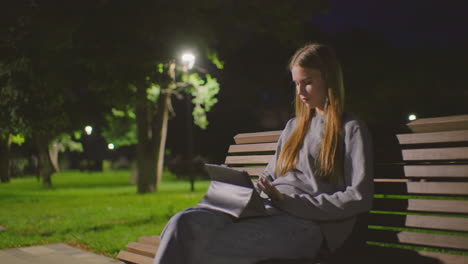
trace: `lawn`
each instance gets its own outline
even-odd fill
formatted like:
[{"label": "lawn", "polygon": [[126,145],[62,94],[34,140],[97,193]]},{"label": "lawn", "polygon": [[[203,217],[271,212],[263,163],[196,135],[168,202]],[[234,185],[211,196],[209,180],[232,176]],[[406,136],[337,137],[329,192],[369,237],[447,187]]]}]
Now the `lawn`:
[{"label": "lawn", "polygon": [[208,186],[209,181],[196,181],[196,192],[190,192],[190,186],[188,182],[175,180],[173,175],[166,173],[158,192],[144,195],[136,194],[136,186],[129,183],[130,171],[82,172],[69,171],[53,175],[54,188],[50,189],[44,189],[35,177],[15,178],[9,184],[0,184],[0,225],[6,227],[7,231],[0,231],[0,248],[6,248],[62,242],[81,247],[91,251],[113,257],[130,241],[135,241],[139,236],[148,235],[158,235],[170,217],[178,211],[196,204],[202,197]]}]

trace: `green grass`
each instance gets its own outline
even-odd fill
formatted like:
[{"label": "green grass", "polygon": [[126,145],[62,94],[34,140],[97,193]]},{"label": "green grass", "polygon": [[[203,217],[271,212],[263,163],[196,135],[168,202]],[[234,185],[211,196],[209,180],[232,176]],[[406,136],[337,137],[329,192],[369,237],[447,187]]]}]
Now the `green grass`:
[{"label": "green grass", "polygon": [[130,171],[110,171],[98,173],[76,172],[71,171],[53,175],[53,189],[44,189],[35,177],[12,179],[11,183],[0,185],[0,224],[8,229],[0,233],[0,248],[6,248],[62,242],[86,248],[94,252],[113,257],[130,241],[135,241],[139,236],[150,235],[158,235],[170,217],[178,211],[196,204],[204,194],[209,184],[207,181],[197,181],[195,193],[190,192],[190,184],[186,181],[177,181],[169,174],[165,174],[158,192],[149,194],[140,195],[136,193],[136,186],[129,183]]}]

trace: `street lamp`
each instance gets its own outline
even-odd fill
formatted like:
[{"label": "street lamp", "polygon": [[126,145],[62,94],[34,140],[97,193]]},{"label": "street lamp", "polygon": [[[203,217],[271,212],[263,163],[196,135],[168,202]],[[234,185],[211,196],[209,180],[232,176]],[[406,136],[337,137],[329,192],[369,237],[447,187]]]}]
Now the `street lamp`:
[{"label": "street lamp", "polygon": [[408,116],[408,120],[411,121],[413,121],[417,119],[416,115],[415,114],[411,114]]},{"label": "street lamp", "polygon": [[[187,137],[187,164],[188,168],[192,168],[193,156],[193,147],[192,124],[192,115],[191,94],[186,91],[185,97],[186,95],[186,115]],[[182,55],[181,59],[183,67],[184,72],[188,72],[189,70],[193,68],[195,61],[195,57],[193,53],[187,52]],[[189,171],[191,187],[191,191],[194,192],[194,178],[193,171]]]}]

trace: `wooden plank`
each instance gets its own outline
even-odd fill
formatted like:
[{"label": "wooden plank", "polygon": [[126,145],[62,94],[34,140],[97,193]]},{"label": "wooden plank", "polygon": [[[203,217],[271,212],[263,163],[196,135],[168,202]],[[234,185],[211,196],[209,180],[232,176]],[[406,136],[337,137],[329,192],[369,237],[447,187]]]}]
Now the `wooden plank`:
[{"label": "wooden plank", "polygon": [[420,160],[451,160],[468,159],[468,147],[451,147],[449,148],[439,148],[417,149],[406,149],[402,151],[403,160],[409,161]]},{"label": "wooden plank", "polygon": [[254,167],[232,167],[230,168],[235,169],[241,171],[245,171],[251,176],[258,176],[264,171],[266,166],[258,166]]},{"label": "wooden plank", "polygon": [[404,182],[408,182],[408,179],[400,179],[384,178],[376,178],[372,180],[375,182],[383,183],[386,182],[391,183],[395,183],[400,182],[398,183]]},{"label": "wooden plank", "polygon": [[149,257],[154,257],[158,248],[158,246],[155,246],[141,243],[135,242],[130,242],[126,245],[126,249],[130,252],[137,254],[142,255]]},{"label": "wooden plank", "polygon": [[428,246],[444,248],[449,249],[455,249],[468,250],[468,237],[464,236],[453,235],[439,234],[427,233],[404,231],[401,232],[389,230],[375,229],[369,229],[367,235],[368,241],[380,242],[387,243],[399,243],[415,245],[422,246]]},{"label": "wooden plank", "polygon": [[279,141],[278,140],[280,135],[282,131],[283,130],[280,130],[276,131],[259,132],[253,133],[244,133],[234,136],[234,140],[236,144],[262,143],[273,142]]},{"label": "wooden plank", "polygon": [[141,236],[143,237],[139,237],[138,242],[140,243],[147,244],[155,246],[159,246],[160,240],[160,236]]},{"label": "wooden plank", "polygon": [[436,194],[459,195],[468,195],[468,182],[397,182],[386,182],[374,181],[375,193],[378,194],[403,194],[401,195],[410,194]]},{"label": "wooden plank", "polygon": [[419,245],[434,246],[438,247],[459,249],[468,250],[468,237],[462,236],[435,234],[423,233],[409,232],[403,231],[405,232],[398,232],[397,236],[400,242],[403,243]]},{"label": "wooden plank", "polygon": [[445,200],[423,199],[398,199],[382,198],[378,198],[373,200],[373,206],[372,210],[377,211],[407,211],[441,213],[468,214],[468,200]]},{"label": "wooden plank", "polygon": [[406,177],[468,177],[468,165],[408,165],[404,167],[404,173]]},{"label": "wooden plank", "polygon": [[267,164],[273,156],[274,155],[258,155],[252,156],[248,155],[250,156],[227,156],[225,162],[225,164],[235,165],[242,164]]},{"label": "wooden plank", "polygon": [[464,217],[453,217],[414,215],[401,215],[393,214],[371,213],[368,217],[368,222],[370,225],[374,225],[394,227],[408,227],[424,229],[444,230],[449,231],[468,231],[468,218]]},{"label": "wooden plank", "polygon": [[458,217],[450,217],[432,216],[410,215],[406,215],[406,226],[411,227],[421,228],[436,229],[444,230],[461,231],[468,231],[468,218]]},{"label": "wooden plank", "polygon": [[443,264],[467,264],[468,262],[468,256],[456,255],[440,253],[436,252],[424,251],[418,251],[416,252],[422,256],[433,258],[438,260]]},{"label": "wooden plank", "polygon": [[414,144],[437,143],[460,142],[468,141],[468,130],[459,130],[457,131],[436,132],[426,133],[416,133],[400,134],[396,135],[398,139],[400,144]]},{"label": "wooden plank", "polygon": [[255,152],[276,151],[277,145],[277,143],[261,143],[259,144],[249,144],[235,145],[231,145],[229,148],[228,153],[242,153]]},{"label": "wooden plank", "polygon": [[120,260],[124,261],[128,263],[143,264],[153,264],[154,259],[150,257],[145,256],[122,250],[118,253],[118,254],[116,258]]},{"label": "wooden plank", "polygon": [[451,116],[431,118],[424,118],[415,120],[407,124],[408,128],[415,133],[430,132],[444,131],[459,130],[468,130],[468,115],[454,115],[456,116]]},{"label": "wooden plank", "polygon": [[407,189],[408,193],[429,194],[439,194],[462,195],[468,195],[468,182],[407,182]]},{"label": "wooden plank", "polygon": [[408,210],[419,211],[441,212],[452,213],[468,213],[468,200],[441,200],[419,199],[408,199]]}]

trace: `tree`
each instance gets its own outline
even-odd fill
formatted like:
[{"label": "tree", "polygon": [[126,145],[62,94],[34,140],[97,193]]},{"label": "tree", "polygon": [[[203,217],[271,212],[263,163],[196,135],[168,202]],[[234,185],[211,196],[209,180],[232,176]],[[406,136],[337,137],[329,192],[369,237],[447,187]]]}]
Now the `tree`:
[{"label": "tree", "polygon": [[[128,84],[124,89],[136,88],[131,100],[136,106],[136,118],[138,126],[138,142],[137,153],[139,177],[138,191],[142,193],[156,190],[158,181],[156,175],[158,170],[152,165],[162,162],[163,148],[166,130],[164,125],[167,121],[170,102],[171,70],[171,61],[178,56],[174,55],[185,46],[197,47],[198,51],[213,50],[222,45],[227,51],[245,40],[245,35],[260,32],[269,32],[279,40],[288,41],[293,40],[302,33],[302,23],[310,18],[314,11],[323,10],[325,1],[303,1],[281,2],[260,1],[248,2],[205,0],[203,1],[185,1],[166,3],[155,1],[143,1],[129,8],[128,2],[118,1],[103,2],[88,17],[87,22],[80,38],[85,55],[96,75],[117,79],[120,84]],[[162,91],[156,103],[157,113],[149,109],[148,91],[152,83],[158,84]],[[165,65],[166,74],[154,74],[154,68],[161,63]],[[162,140],[159,144],[149,143],[154,138]],[[150,153],[155,149],[159,149],[158,155]],[[151,82],[147,81],[147,76],[151,76]],[[113,93],[118,93],[114,87]],[[162,166],[158,164],[160,172]],[[196,112],[200,108],[195,107]]]},{"label": "tree", "polygon": [[21,91],[16,90],[12,78],[17,71],[22,71],[24,68],[24,60],[13,61],[10,65],[0,61],[0,107],[3,111],[0,111],[0,178],[2,183],[10,182],[10,173],[9,169],[10,165],[10,148],[12,142],[20,145],[24,142],[24,138],[21,133],[25,130],[26,125],[24,120],[20,113],[20,106],[23,100]]},{"label": "tree", "polygon": [[[139,180],[139,190],[145,186],[156,186],[160,183],[163,167],[164,153],[167,130],[167,123],[172,111],[172,97],[191,97],[194,105],[193,114],[194,123],[204,130],[208,124],[206,114],[217,101],[215,97],[219,90],[219,85],[216,79],[205,73],[202,77],[197,73],[185,73],[174,61],[166,64],[159,64],[152,77],[147,76],[145,85],[141,85],[142,89],[136,91],[140,100],[135,107],[128,107],[124,110],[113,109],[112,114],[107,116],[107,129],[104,130],[103,134],[107,140],[117,146],[123,146],[138,143],[138,150],[139,156],[137,160],[139,169],[144,168],[155,173],[154,177],[148,178],[155,181],[148,183]],[[162,88],[157,82],[162,83],[163,76],[168,76],[170,81]],[[212,58],[218,58],[213,54]]]},{"label": "tree", "polygon": [[[65,132],[70,133],[90,121],[90,117],[95,121],[112,108],[123,109],[125,105],[135,105],[138,133],[139,193],[157,190],[156,170],[152,164],[160,162],[165,134],[164,125],[167,121],[170,96],[174,80],[170,64],[178,51],[187,46],[194,47],[201,54],[207,50],[217,50],[221,46],[227,51],[248,40],[248,35],[260,32],[277,37],[278,41],[294,41],[302,32],[302,22],[309,20],[313,12],[324,9],[326,1],[312,1],[298,0],[285,2],[257,1],[244,2],[211,0],[166,2],[145,0],[136,3],[120,0],[66,2],[56,0],[47,2],[13,3],[13,31],[4,33],[8,36],[8,58],[26,59],[26,70],[21,72],[27,83],[19,85],[20,79],[15,78],[15,85],[30,102],[23,105],[22,117],[26,120],[28,130],[37,143],[45,186],[50,185],[51,164],[46,155],[47,146],[52,139]],[[153,84],[160,85],[161,93],[157,100],[157,113],[148,108],[148,89]],[[151,144],[144,140],[149,137],[163,140],[151,147],[160,150],[159,155],[147,155]],[[160,64],[166,65],[162,74],[154,69]],[[199,114],[200,108],[195,106],[195,115]]]},{"label": "tree", "polygon": [[[14,134],[18,130],[36,145],[39,164],[39,173],[45,187],[50,187],[52,183],[51,178],[54,168],[51,158],[51,142],[64,133],[69,134],[81,128],[90,121],[98,122],[100,117],[107,107],[102,101],[104,94],[87,83],[86,73],[73,47],[73,35],[82,18],[66,8],[66,4],[56,1],[38,3],[32,2],[28,3],[20,2],[9,3],[9,7],[1,9],[11,11],[5,16],[9,19],[4,21],[8,30],[0,32],[2,39],[1,51],[2,81],[2,94],[9,94],[3,102],[6,126],[2,135]],[[88,97],[84,105],[81,98]]]}]

